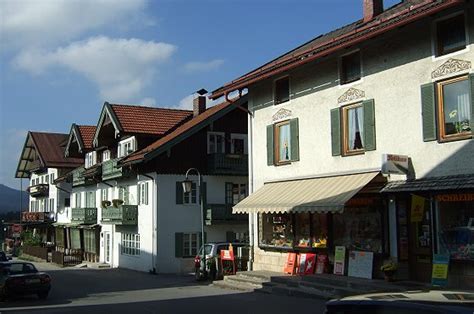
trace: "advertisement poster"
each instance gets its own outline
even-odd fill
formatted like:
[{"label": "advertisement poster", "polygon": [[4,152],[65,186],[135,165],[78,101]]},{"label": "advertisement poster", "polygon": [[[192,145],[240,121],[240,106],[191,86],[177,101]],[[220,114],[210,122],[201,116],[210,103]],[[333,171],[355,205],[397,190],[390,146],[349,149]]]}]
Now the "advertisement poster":
[{"label": "advertisement poster", "polygon": [[292,275],[294,275],[295,271],[296,260],[297,254],[295,253],[288,253],[288,256],[286,264],[284,268],[284,273]]},{"label": "advertisement poster", "polygon": [[355,251],[350,251],[349,256],[348,276],[362,278],[372,279],[373,261],[373,252]]},{"label": "advertisement poster", "polygon": [[319,254],[321,255],[317,255],[316,268],[316,273],[319,274],[323,274],[327,268],[328,263],[328,259],[327,255],[323,254]]},{"label": "advertisement poster", "polygon": [[301,275],[306,275],[315,273],[314,272],[314,271],[316,260],[316,254],[310,253],[302,253],[301,255],[300,253],[299,269],[298,273]]},{"label": "advertisement poster", "polygon": [[432,285],[441,286],[446,286],[448,282],[448,278],[447,280],[448,275],[449,259],[449,255],[438,254],[434,254],[433,257],[432,280]]},{"label": "advertisement poster", "polygon": [[343,246],[336,246],[335,249],[334,271],[334,274],[339,275],[344,275],[345,265],[345,256],[346,248]]},{"label": "advertisement poster", "polygon": [[422,222],[423,218],[425,203],[424,205],[425,199],[425,198],[419,196],[413,195],[412,194],[411,218],[411,222],[413,223],[418,222]]}]

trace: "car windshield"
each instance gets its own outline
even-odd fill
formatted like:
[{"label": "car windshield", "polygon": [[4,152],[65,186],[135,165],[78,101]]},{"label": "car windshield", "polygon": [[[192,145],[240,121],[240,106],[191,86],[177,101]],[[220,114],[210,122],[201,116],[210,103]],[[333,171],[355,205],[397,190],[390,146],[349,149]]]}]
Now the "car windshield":
[{"label": "car windshield", "polygon": [[[207,243],[204,247],[205,249],[205,253],[206,255],[210,255],[212,251],[212,245],[208,244]],[[198,254],[199,255],[203,255],[202,250],[203,250],[202,246]]]}]

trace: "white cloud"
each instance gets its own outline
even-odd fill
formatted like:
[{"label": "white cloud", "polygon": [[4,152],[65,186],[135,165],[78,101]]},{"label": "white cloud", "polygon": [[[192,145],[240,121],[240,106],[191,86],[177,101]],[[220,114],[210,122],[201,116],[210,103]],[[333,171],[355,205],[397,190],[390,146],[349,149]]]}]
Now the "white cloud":
[{"label": "white cloud", "polygon": [[190,62],[185,64],[184,66],[184,70],[189,73],[199,72],[212,71],[217,69],[224,64],[224,60],[220,59],[217,59],[206,62]]},{"label": "white cloud", "polygon": [[140,105],[147,106],[152,106],[152,107],[156,106],[156,102],[157,103],[155,98],[149,97],[147,97],[143,99],[139,102]]},{"label": "white cloud", "polygon": [[173,45],[165,43],[157,43],[153,41],[145,41],[138,39],[114,39],[101,36],[90,38],[84,41],[75,42],[63,48],[59,48],[52,52],[34,49],[24,50],[14,59],[14,64],[19,68],[37,75],[53,67],[61,66],[81,74],[98,85],[102,100],[122,102],[136,99],[151,80],[157,71],[157,65],[168,60],[177,48]]},{"label": "white cloud", "polygon": [[[50,0],[46,1],[32,0],[1,0],[0,5],[0,35],[3,49],[18,49],[23,47],[42,46],[58,43],[63,43],[76,38],[80,35],[103,27],[122,26],[134,20],[134,16],[142,16],[148,0]],[[147,24],[151,23],[147,16]]]}]

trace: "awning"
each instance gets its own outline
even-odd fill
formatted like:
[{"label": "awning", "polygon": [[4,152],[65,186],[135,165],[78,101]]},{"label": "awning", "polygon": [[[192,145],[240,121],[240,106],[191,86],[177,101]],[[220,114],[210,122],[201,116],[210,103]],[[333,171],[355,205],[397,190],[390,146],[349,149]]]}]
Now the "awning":
[{"label": "awning", "polygon": [[400,181],[394,181],[390,182],[382,189],[382,193],[411,192],[436,191],[459,190],[474,189],[474,174],[464,174],[462,175],[456,175],[436,177],[429,177],[412,180]]},{"label": "awning", "polygon": [[233,213],[249,213],[253,212],[262,213],[307,212],[342,212],[344,208],[345,203],[350,199],[380,173],[378,171],[364,173],[316,178],[300,180],[273,182],[266,184],[256,192],[249,196],[233,207]]}]

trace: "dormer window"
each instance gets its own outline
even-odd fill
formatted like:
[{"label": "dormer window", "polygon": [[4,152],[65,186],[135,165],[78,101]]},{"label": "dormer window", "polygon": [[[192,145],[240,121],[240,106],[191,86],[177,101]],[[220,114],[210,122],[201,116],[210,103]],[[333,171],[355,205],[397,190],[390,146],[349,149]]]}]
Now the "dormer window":
[{"label": "dormer window", "polygon": [[117,153],[118,157],[124,157],[130,154],[136,150],[136,141],[135,137],[130,137],[132,138],[129,138],[120,142],[118,146],[118,150]]},{"label": "dormer window", "polygon": [[96,156],[96,152],[94,151],[86,154],[85,159],[85,167],[87,168],[91,167],[96,164],[97,161]]},{"label": "dormer window", "polygon": [[105,161],[110,160],[110,150],[105,150],[104,152],[103,150],[102,157],[102,161]]}]

